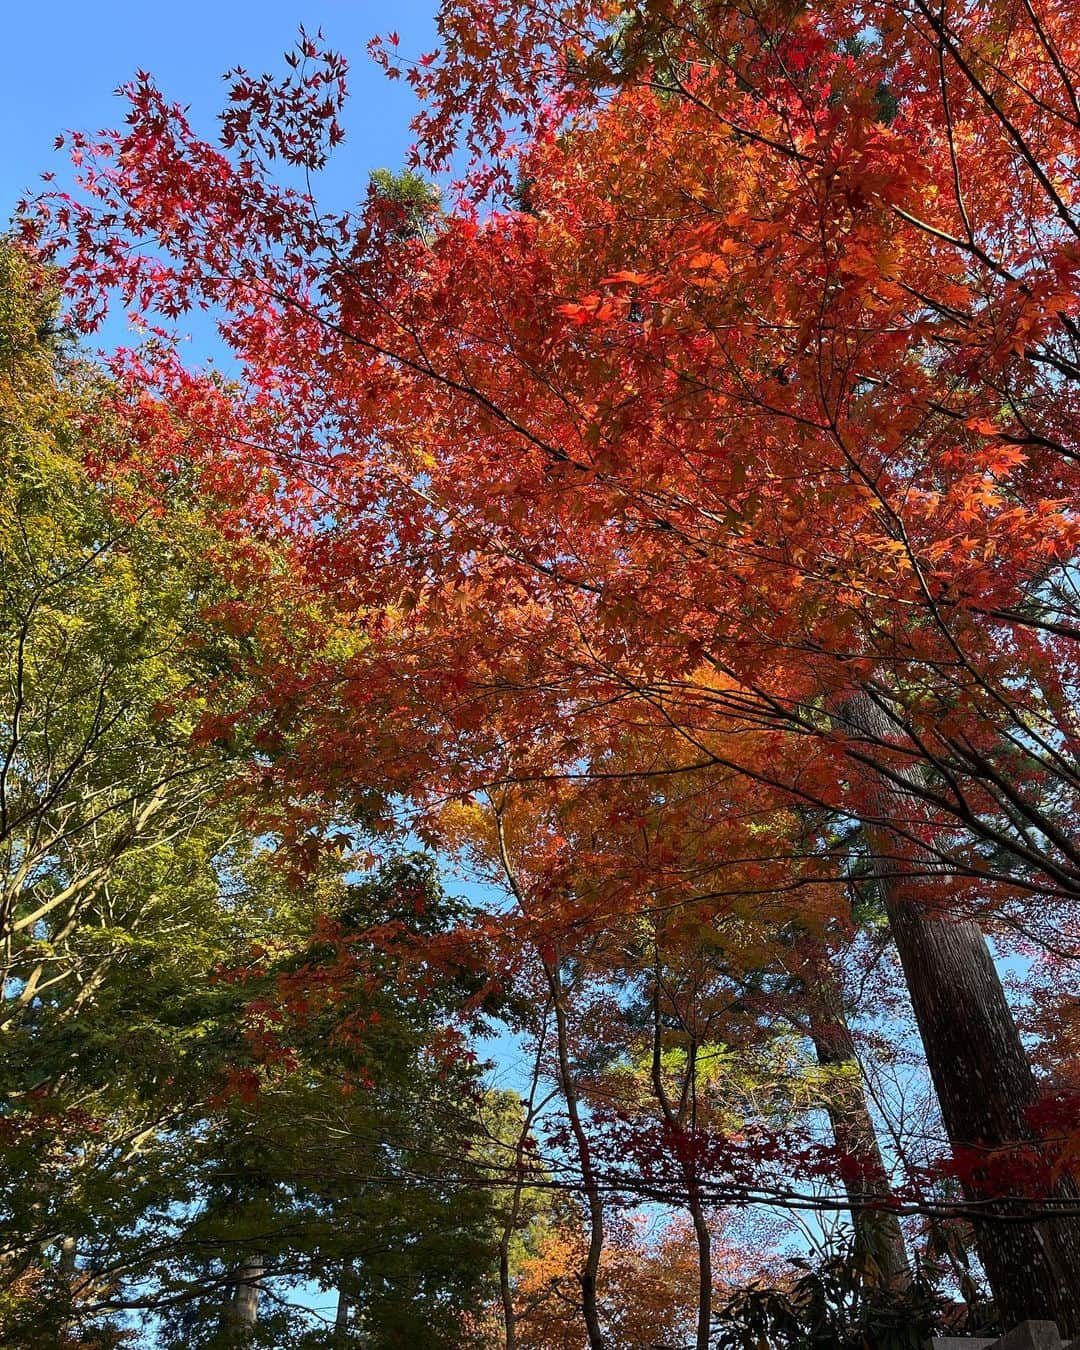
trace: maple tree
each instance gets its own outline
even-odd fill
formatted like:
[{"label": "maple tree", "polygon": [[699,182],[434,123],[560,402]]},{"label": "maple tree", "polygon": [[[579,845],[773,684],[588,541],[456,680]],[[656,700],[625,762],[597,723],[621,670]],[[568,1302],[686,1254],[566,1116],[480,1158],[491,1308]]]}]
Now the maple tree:
[{"label": "maple tree", "polygon": [[[808,908],[761,882],[784,855],[784,830],[804,829],[797,815],[746,816],[724,827],[714,816],[722,785],[711,782],[705,821],[699,791],[680,794],[660,771],[664,762],[653,743],[631,761],[624,747],[622,762],[650,766],[603,788],[501,792],[488,808],[450,806],[440,817],[443,844],[464,850],[472,873],[505,877],[517,907],[501,921],[515,952],[535,951],[538,1018],[534,1076],[542,1070],[565,1099],[565,1126],[554,1133],[578,1160],[589,1205],[591,1242],[580,1247],[582,1300],[594,1296],[612,1215],[607,1197],[612,1190],[686,1208],[698,1249],[696,1342],[710,1344],[714,1284],[711,1218],[718,1204],[746,1204],[748,1191],[790,1199],[793,1175],[805,1183],[843,1180],[860,1237],[864,1279],[898,1288],[911,1278],[896,1218],[875,1211],[875,1200],[890,1195],[852,1041],[832,984],[824,998],[821,945],[808,940],[776,944],[794,913],[807,920]],[[806,1131],[806,1116],[826,1104],[836,1144],[835,1157]],[[744,860],[741,891],[715,856]],[[597,1337],[603,1334],[602,1299],[589,1316]],[[511,1290],[505,1297],[511,1331],[518,1317]],[[818,921],[828,915],[829,886],[818,883],[825,902]],[[816,1038],[817,1061],[798,1042]],[[794,994],[810,982],[812,997]],[[562,924],[554,936],[554,907]]]},{"label": "maple tree", "polygon": [[[651,1234],[645,1221],[635,1224],[624,1219],[614,1223],[598,1274],[601,1306],[610,1343],[636,1350],[660,1343],[680,1344],[692,1333],[693,1320],[685,1311],[695,1306],[694,1286],[697,1278],[695,1245],[685,1225],[674,1222]],[[580,1229],[565,1216],[536,1237],[532,1250],[522,1260],[519,1275],[519,1292],[523,1305],[517,1343],[528,1350],[551,1350],[572,1343],[578,1326],[574,1268],[581,1261]]]},{"label": "maple tree", "polygon": [[[433,800],[507,788],[642,778],[618,750],[664,725],[681,748],[662,774],[701,795],[696,837],[716,850],[706,897],[686,885],[673,904],[707,898],[707,924],[738,907],[730,891],[812,897],[784,917],[821,924],[820,894],[847,884],[851,853],[794,832],[779,857],[747,863],[731,821],[807,810],[853,824],[897,949],[980,1252],[1003,1319],[1051,1316],[1075,1331],[1080,1270],[1075,1184],[1043,1125],[1046,1105],[985,942],[984,930],[1075,958],[1076,841],[1077,403],[1076,37],[1064,5],[1006,0],[945,13],[926,3],[707,4],[662,0],[631,9],[580,0],[557,9],[465,0],[442,6],[440,52],[405,70],[423,98],[417,160],[430,171],[445,165],[462,127],[471,161],[461,200],[440,216],[425,193],[376,180],[358,211],[327,216],[268,161],[315,172],[342,135],[345,62],[305,35],[284,79],[235,74],[219,148],[201,139],[145,75],[132,84],[125,132],[73,139],[80,190],[41,197],[26,228],[64,261],[77,322],[95,322],[111,289],[161,330],[151,351],[116,363],[116,378],[169,410],[171,433],[147,447],[160,466],[180,440],[199,473],[257,532],[289,540],[296,571],[365,641],[262,672],[267,691],[253,714],[264,740],[304,707],[312,733],[273,758],[273,781],[337,795],[396,791],[427,817]],[[224,411],[213,381],[184,372],[167,340],[174,320],[198,305],[214,308],[247,383]],[[586,1126],[566,1064],[560,1069],[593,1227],[579,1275],[591,1343],[603,1344],[595,1303],[603,1227]],[[554,1012],[561,1008],[568,938],[608,920],[553,884],[538,933]],[[574,862],[613,879],[608,898],[647,908],[670,880],[652,858],[631,878],[602,849]],[[1076,1131],[1063,1095],[1052,1129]]]}]

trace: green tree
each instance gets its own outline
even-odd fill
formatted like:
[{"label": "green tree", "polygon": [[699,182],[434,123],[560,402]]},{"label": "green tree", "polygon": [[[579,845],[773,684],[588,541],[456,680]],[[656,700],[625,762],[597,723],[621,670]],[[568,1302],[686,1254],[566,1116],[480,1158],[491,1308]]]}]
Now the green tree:
[{"label": "green tree", "polygon": [[[494,1289],[494,1217],[489,1161],[479,1119],[480,1069],[449,1027],[452,1018],[480,988],[478,973],[452,951],[444,963],[431,961],[429,940],[453,931],[465,912],[441,891],[431,859],[414,854],[393,860],[357,883],[328,874],[318,896],[320,928],[307,945],[268,964],[255,978],[248,1013],[262,1018],[258,1090],[234,1097],[215,1129],[202,1165],[200,1207],[176,1240],[170,1279],[188,1292],[169,1321],[173,1346],[361,1344],[372,1347],[451,1347],[476,1344],[475,1330]],[[289,1289],[312,1283],[337,1292],[339,1313],[332,1331],[303,1330],[303,1318],[287,1306]]]},{"label": "green tree", "polygon": [[176,483],[166,507],[137,504],[123,476],[93,474],[90,464],[120,457],[125,430],[105,382],[84,363],[58,353],[53,341],[55,302],[47,279],[14,249],[0,250],[0,692],[0,974],[3,980],[2,1030],[10,1033],[47,1006],[71,1018],[92,998],[112,967],[150,932],[160,942],[163,922],[181,929],[186,916],[163,913],[160,887],[141,881],[220,816],[217,796],[233,769],[225,738],[197,748],[192,737],[228,687],[238,640],[206,617],[231,598],[214,555],[220,543],[199,512],[191,484]]}]

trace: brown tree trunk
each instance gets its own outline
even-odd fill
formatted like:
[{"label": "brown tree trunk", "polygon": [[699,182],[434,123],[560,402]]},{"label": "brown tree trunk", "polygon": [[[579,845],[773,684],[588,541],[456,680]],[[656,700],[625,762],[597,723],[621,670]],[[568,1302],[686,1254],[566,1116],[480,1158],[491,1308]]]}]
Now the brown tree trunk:
[{"label": "brown tree trunk", "polygon": [[504,1229],[499,1248],[499,1277],[504,1333],[504,1350],[517,1350],[516,1326],[517,1322],[510,1277],[509,1246],[510,1230]]},{"label": "brown tree trunk", "polygon": [[891,1194],[873,1121],[868,1107],[852,1036],[840,1000],[840,992],[828,964],[828,957],[822,953],[812,991],[814,998],[809,1015],[809,1031],[820,1066],[841,1069],[826,1105],[836,1148],[858,1165],[858,1174],[844,1176],[845,1193],[850,1201],[857,1255],[871,1265],[880,1283],[889,1289],[905,1289],[912,1280],[902,1230],[896,1215],[874,1207],[874,1202]]},{"label": "brown tree trunk", "polygon": [[698,1252],[698,1287],[699,1291],[696,1330],[696,1350],[708,1350],[711,1343],[712,1278],[711,1237],[697,1191],[696,1186],[691,1189],[688,1203],[695,1232]]},{"label": "brown tree trunk", "polygon": [[[1000,1147],[1032,1140],[1025,1110],[1039,1099],[1038,1087],[982,932],[975,923],[934,912],[933,876],[942,872],[939,859],[908,837],[927,818],[917,797],[882,777],[875,777],[863,821],[876,876],[906,980],[947,1133],[954,1147]],[[1080,1332],[1080,1221],[1073,1217],[1026,1219],[1022,1200],[989,1203],[969,1188],[968,1200],[981,1205],[988,1217],[975,1223],[976,1246],[1004,1323],[1053,1318],[1065,1332]],[[874,746],[893,740],[888,714],[865,692],[846,704],[837,723]],[[1066,1181],[1059,1190],[1058,1200],[1075,1201],[1075,1187]]]}]

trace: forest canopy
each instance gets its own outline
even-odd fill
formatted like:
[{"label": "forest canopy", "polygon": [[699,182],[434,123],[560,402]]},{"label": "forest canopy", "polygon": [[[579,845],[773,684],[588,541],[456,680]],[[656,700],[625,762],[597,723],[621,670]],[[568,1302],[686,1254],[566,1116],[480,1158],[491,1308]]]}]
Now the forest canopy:
[{"label": "forest canopy", "polygon": [[[304,29],[278,74],[234,72],[213,138],[141,71],[117,131],[68,133],[71,172],[25,200],[0,251],[0,873],[4,976],[0,1024],[0,1343],[10,1346],[502,1346],[505,1350],[919,1346],[933,1333],[995,1336],[1030,1318],[1080,1336],[1079,836],[1080,37],[1061,1],[804,0],[441,1],[435,50],[407,54],[393,32],[371,42],[374,60],[418,98],[410,163],[375,171],[353,207],[323,208],[318,177],[350,128],[346,58]],[[183,338],[192,322],[212,324],[221,361],[195,362]],[[131,319],[132,344],[92,354],[103,321]]]}]

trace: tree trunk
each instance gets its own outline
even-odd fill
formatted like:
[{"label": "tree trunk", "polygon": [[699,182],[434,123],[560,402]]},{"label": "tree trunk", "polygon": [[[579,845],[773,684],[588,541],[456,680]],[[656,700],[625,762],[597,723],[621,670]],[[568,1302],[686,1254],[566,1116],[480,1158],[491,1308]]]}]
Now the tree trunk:
[{"label": "tree trunk", "polygon": [[547,1033],[548,1009],[545,1010],[537,1037],[537,1044],[528,1097],[525,1102],[521,1125],[515,1145],[514,1160],[514,1182],[511,1194],[511,1202],[504,1221],[499,1244],[499,1277],[504,1329],[504,1350],[517,1350],[517,1316],[515,1311],[510,1272],[510,1246],[521,1212],[525,1170],[525,1152],[535,1115],[535,1106]]},{"label": "tree trunk", "polygon": [[[1038,1087],[983,935],[977,924],[933,912],[933,873],[942,874],[941,862],[929,851],[908,838],[927,817],[916,796],[878,776],[870,787],[864,825],[878,883],[906,980],[948,1137],[954,1147],[1000,1147],[1032,1140],[1025,1110],[1039,1099]],[[1067,1333],[1080,1333],[1080,1220],[1022,1217],[1031,1204],[1005,1198],[992,1205],[970,1187],[967,1196],[990,1216],[975,1223],[976,1245],[1001,1317],[1008,1326],[1029,1319],[1054,1319]],[[838,724],[874,746],[893,740],[888,714],[865,692],[852,699],[838,715]],[[1066,1180],[1056,1198],[1073,1202],[1076,1188]]]},{"label": "tree trunk", "polygon": [[[687,1192],[687,1205],[693,1224],[698,1254],[698,1300],[696,1324],[695,1350],[708,1350],[711,1342],[712,1304],[712,1279],[711,1236],[702,1205],[696,1164],[687,1160],[683,1165],[683,1179]],[[682,1093],[679,1109],[673,1106],[663,1078],[663,1024],[661,1014],[661,998],[660,955],[658,948],[654,951],[656,968],[652,996],[653,1038],[651,1062],[651,1076],[653,1091],[666,1124],[672,1129],[682,1131],[685,1127],[685,1113],[687,1106],[694,1105],[696,1114],[696,1042],[691,1042],[688,1050],[686,1074],[690,1090]]]},{"label": "tree trunk", "polygon": [[74,1308],[78,1250],[76,1238],[69,1235],[61,1239],[58,1245],[60,1253],[58,1265],[58,1271],[63,1287],[63,1296],[66,1301],[66,1314],[60,1324],[61,1329],[67,1336],[73,1332],[75,1325]]},{"label": "tree trunk", "polygon": [[346,1262],[341,1271],[335,1322],[334,1341],[335,1345],[343,1346],[347,1343],[349,1330],[351,1308],[350,1289],[352,1270],[352,1265]]},{"label": "tree trunk", "polygon": [[689,1204],[698,1250],[698,1286],[699,1292],[696,1331],[696,1350],[709,1350],[711,1342],[712,1320],[712,1280],[711,1237],[697,1191],[696,1186],[691,1189]]},{"label": "tree trunk", "polygon": [[525,1177],[525,1154],[536,1113],[536,1103],[547,1037],[550,1002],[545,1008],[539,1028],[528,1096],[525,1101],[521,1125],[515,1145],[514,1158],[514,1182],[511,1195],[511,1203],[505,1218],[499,1242],[499,1277],[504,1329],[504,1350],[517,1350],[517,1315],[515,1310],[510,1270],[510,1245],[520,1218]]},{"label": "tree trunk", "polygon": [[814,976],[808,1028],[820,1066],[841,1069],[826,1108],[837,1150],[857,1163],[858,1174],[844,1176],[844,1188],[850,1203],[857,1255],[873,1269],[880,1283],[889,1289],[902,1290],[912,1281],[902,1230],[896,1216],[884,1209],[873,1209],[874,1202],[891,1194],[873,1120],[870,1114],[853,1041],[827,954],[822,953]]},{"label": "tree trunk", "polygon": [[510,1232],[504,1229],[499,1248],[499,1272],[500,1294],[503,1317],[504,1339],[504,1350],[517,1350],[516,1319],[510,1276],[509,1249]]},{"label": "tree trunk", "polygon": [[572,1132],[576,1142],[589,1215],[589,1240],[586,1257],[578,1276],[582,1300],[582,1308],[590,1350],[604,1350],[605,1344],[597,1302],[597,1280],[604,1237],[603,1203],[593,1165],[589,1141],[581,1119],[578,1094],[570,1064],[568,1035],[563,987],[557,958],[553,961],[545,961],[544,966],[550,989],[555,1021],[559,1076]]},{"label": "tree trunk", "polygon": [[259,1254],[246,1259],[237,1269],[232,1281],[232,1293],[223,1310],[222,1328],[235,1336],[247,1333],[257,1325],[261,1285],[265,1272],[265,1258]]}]

